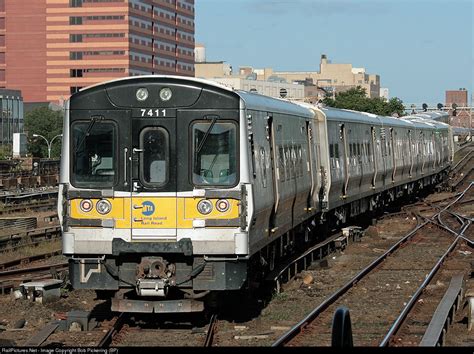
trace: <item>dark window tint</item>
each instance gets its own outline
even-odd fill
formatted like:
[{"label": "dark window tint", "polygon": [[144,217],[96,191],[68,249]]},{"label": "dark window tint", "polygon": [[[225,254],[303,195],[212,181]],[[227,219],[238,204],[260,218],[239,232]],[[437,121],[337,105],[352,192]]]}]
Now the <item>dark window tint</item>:
[{"label": "dark window tint", "polygon": [[70,7],[82,7],[83,0],[70,0]]},{"label": "dark window tint", "polygon": [[192,138],[193,170],[192,180],[195,185],[221,185],[232,186],[237,183],[237,128],[235,124],[230,122],[216,122],[213,126],[211,122],[200,122],[192,125]]},{"label": "dark window tint", "polygon": [[83,35],[81,34],[70,34],[70,42],[73,43],[78,42],[82,42],[83,40]]},{"label": "dark window tint", "polygon": [[71,25],[82,25],[82,17],[78,16],[71,16],[69,19],[70,26]]},{"label": "dark window tint", "polygon": [[113,187],[115,180],[115,160],[116,128],[114,124],[106,122],[98,122],[93,120],[89,122],[80,122],[72,124],[72,176],[73,184],[78,187]]},{"label": "dark window tint", "polygon": [[145,128],[140,135],[140,145],[143,150],[141,157],[141,178],[145,185],[147,184],[157,186],[163,185],[169,180],[169,137],[168,133],[165,129],[157,127],[150,128]]}]

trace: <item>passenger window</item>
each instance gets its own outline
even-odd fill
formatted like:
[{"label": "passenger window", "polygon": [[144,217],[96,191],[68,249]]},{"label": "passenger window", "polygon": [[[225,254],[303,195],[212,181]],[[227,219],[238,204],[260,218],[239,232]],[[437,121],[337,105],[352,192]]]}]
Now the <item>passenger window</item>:
[{"label": "passenger window", "polygon": [[285,147],[284,149],[285,159],[286,177],[287,180],[291,180],[292,176],[291,162],[290,157],[290,149],[289,147]]},{"label": "passenger window", "polygon": [[260,164],[261,170],[262,184],[265,189],[267,186],[267,175],[266,156],[266,152],[264,148],[265,147],[260,147]]},{"label": "passenger window", "polygon": [[278,175],[281,182],[284,182],[285,180],[285,172],[286,174],[285,167],[285,157],[284,150],[283,146],[279,146],[279,169],[278,167],[279,172]]},{"label": "passenger window", "polygon": [[334,154],[336,159],[339,159],[339,144],[337,143],[336,142],[335,147]]},{"label": "passenger window", "polygon": [[143,129],[140,135],[140,147],[143,151],[140,158],[140,174],[141,179],[145,185],[149,185],[158,186],[163,185],[168,181],[169,175],[169,135],[167,131],[160,127],[148,127]]},{"label": "passenger window", "polygon": [[298,156],[300,171],[300,177],[302,177],[304,173],[304,163],[303,158],[302,147],[300,144],[298,147]]}]

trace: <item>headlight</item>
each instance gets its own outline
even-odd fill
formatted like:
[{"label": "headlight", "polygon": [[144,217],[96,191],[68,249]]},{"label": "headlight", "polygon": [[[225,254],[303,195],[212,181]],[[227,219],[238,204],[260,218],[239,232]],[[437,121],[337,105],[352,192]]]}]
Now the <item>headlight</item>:
[{"label": "headlight", "polygon": [[172,96],[172,92],[170,88],[163,88],[162,90],[161,88],[159,95],[161,100],[164,101],[168,101],[170,100]]},{"label": "headlight", "polygon": [[136,92],[136,97],[138,101],[144,101],[148,98],[149,94],[147,89],[145,88],[139,88]]},{"label": "headlight", "polygon": [[96,208],[97,212],[103,215],[108,213],[110,212],[112,207],[111,203],[107,200],[103,200],[105,199],[101,200],[97,203]]},{"label": "headlight", "polygon": [[90,212],[92,210],[93,206],[93,204],[91,200],[82,200],[80,203],[80,209],[84,212]]},{"label": "headlight", "polygon": [[197,208],[198,210],[201,214],[206,215],[212,212],[213,207],[211,202],[207,200],[202,200],[198,203]]},{"label": "headlight", "polygon": [[216,201],[216,207],[219,212],[225,212],[229,210],[230,205],[228,201],[224,199],[223,199]]}]

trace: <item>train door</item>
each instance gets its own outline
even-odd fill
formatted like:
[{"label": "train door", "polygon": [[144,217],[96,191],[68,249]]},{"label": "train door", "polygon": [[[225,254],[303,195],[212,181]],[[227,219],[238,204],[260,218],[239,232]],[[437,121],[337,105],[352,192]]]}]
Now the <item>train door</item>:
[{"label": "train door", "polygon": [[342,192],[343,199],[347,197],[349,180],[350,179],[349,164],[349,160],[350,158],[348,148],[347,135],[346,131],[345,124],[341,124],[340,129],[340,139],[342,140],[344,164],[344,182]]},{"label": "train door", "polygon": [[142,109],[133,112],[132,123],[131,170],[131,208],[132,240],[175,240],[177,235],[176,188],[177,173],[176,166],[176,111],[161,109]]},{"label": "train door", "polygon": [[318,166],[316,158],[319,155],[316,153],[317,147],[317,143],[314,138],[313,133],[314,135],[312,122],[308,121],[306,122],[307,142],[307,147],[308,155],[307,168],[309,169],[310,179],[310,192],[307,199],[307,207],[310,212],[315,208],[318,197],[315,192],[316,190],[316,186],[320,184],[317,171],[317,166]]}]

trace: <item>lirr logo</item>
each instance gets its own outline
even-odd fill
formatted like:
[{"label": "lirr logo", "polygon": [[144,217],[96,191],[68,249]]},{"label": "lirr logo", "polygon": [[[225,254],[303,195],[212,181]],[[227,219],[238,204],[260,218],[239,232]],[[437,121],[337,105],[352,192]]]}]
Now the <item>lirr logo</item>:
[{"label": "lirr logo", "polygon": [[150,216],[154,213],[155,209],[155,205],[151,202],[150,201],[146,201],[142,203],[143,208],[142,213],[142,214],[146,216]]}]

